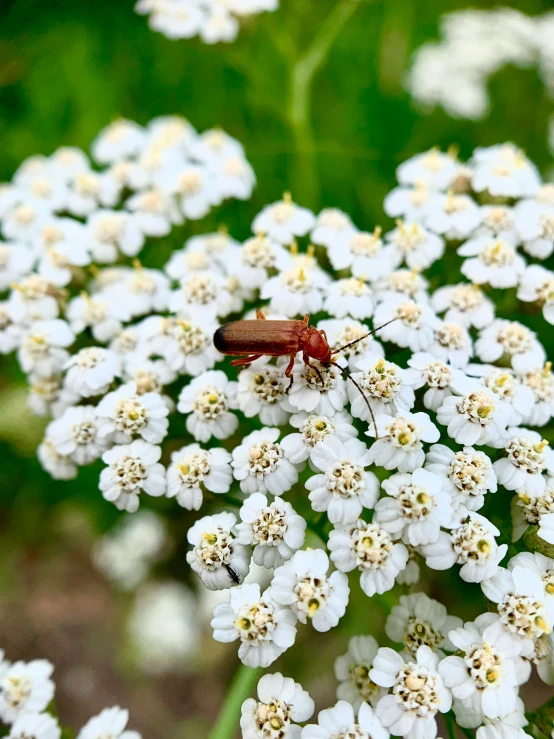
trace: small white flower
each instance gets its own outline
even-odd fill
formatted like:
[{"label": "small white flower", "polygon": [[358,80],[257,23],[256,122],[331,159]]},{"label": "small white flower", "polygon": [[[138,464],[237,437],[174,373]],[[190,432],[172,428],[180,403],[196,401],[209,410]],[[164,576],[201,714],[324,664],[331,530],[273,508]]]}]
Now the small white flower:
[{"label": "small white flower", "polygon": [[323,364],[316,360],[311,359],[309,365],[302,360],[297,360],[294,366],[292,375],[293,381],[287,399],[291,409],[321,414],[332,417],[338,412],[342,411],[347,401],[347,392],[346,381],[342,376],[340,371],[336,366],[329,364]]},{"label": "small white flower", "polygon": [[352,705],[355,711],[359,710],[363,702],[367,703],[374,707],[380,698],[387,692],[372,682],[369,676],[373,660],[378,651],[378,644],[372,636],[354,636],[349,639],[347,653],[338,657],[335,661],[334,666],[335,677],[339,683],[337,687],[337,699],[346,701]]},{"label": "small white flower", "polygon": [[37,456],[43,469],[48,472],[53,479],[60,480],[67,480],[74,479],[77,475],[78,470],[77,466],[69,456],[60,454],[56,450],[51,440],[46,436],[37,449]]},{"label": "small white flower", "polygon": [[72,392],[83,397],[90,397],[104,394],[116,377],[120,376],[120,360],[114,352],[100,347],[92,346],[81,350],[71,357],[67,364],[68,370],[65,379],[65,385]]},{"label": "small white flower", "polygon": [[391,299],[396,299],[399,295],[406,300],[410,300],[427,305],[429,301],[427,292],[429,283],[417,270],[397,269],[375,283],[374,287],[376,302],[382,302]]},{"label": "small white flower", "polygon": [[61,731],[57,719],[46,713],[23,713],[13,724],[8,739],[60,739],[61,735]]},{"label": "small white flower", "polygon": [[139,436],[151,444],[158,444],[165,438],[168,428],[167,416],[169,411],[167,405],[161,395],[156,392],[149,392],[138,395],[135,382],[129,382],[104,397],[97,406],[97,413],[101,437],[110,439],[120,444],[130,443],[133,437]]},{"label": "small white flower", "polygon": [[187,430],[192,434],[197,441],[206,442],[213,436],[217,439],[226,439],[236,431],[238,424],[238,419],[228,408],[237,408],[237,383],[229,381],[224,372],[211,370],[203,373],[195,378],[186,386],[182,390],[179,396],[177,408],[182,414],[188,414],[186,421]]},{"label": "small white flower", "polygon": [[470,512],[450,533],[440,532],[437,540],[427,545],[422,548],[427,564],[431,569],[440,570],[450,569],[456,563],[461,565],[460,576],[465,582],[481,582],[493,576],[498,570],[498,565],[507,552],[507,544],[498,545],[495,538],[500,535],[500,531],[486,518],[475,512]]},{"label": "small white flower", "polygon": [[249,238],[239,249],[232,251],[230,260],[225,265],[229,274],[233,274],[240,281],[243,288],[249,290],[261,288],[268,278],[268,271],[276,269],[280,272],[292,266],[291,255],[283,246],[262,233],[257,234],[259,235]]},{"label": "small white flower", "polygon": [[298,473],[296,468],[287,458],[283,446],[277,442],[280,432],[278,428],[263,428],[246,436],[240,445],[233,450],[232,454],[233,458],[232,463],[235,479],[239,480],[242,491],[249,494],[256,492],[268,492],[276,496],[280,495],[290,489],[298,481]]},{"label": "small white flower", "polygon": [[554,246],[554,209],[551,203],[543,203],[532,200],[523,200],[517,204],[515,211],[516,227],[520,238],[523,242],[523,247],[528,254],[535,258],[543,260],[551,256]]},{"label": "small white flower", "polygon": [[403,348],[407,347],[414,352],[427,350],[434,340],[434,331],[439,321],[429,306],[398,296],[387,299],[377,306],[373,319],[374,325],[383,327],[379,333],[381,339],[392,342]]},{"label": "small white flower", "polygon": [[453,514],[450,497],[442,488],[442,478],[423,469],[416,469],[412,474],[396,473],[382,483],[382,487],[390,497],[379,500],[375,507],[375,520],[388,532],[402,538],[405,543],[415,546],[433,543],[438,539],[441,526],[449,527]]},{"label": "small white flower", "polygon": [[330,532],[328,547],[331,553],[331,559],[339,571],[348,572],[358,568],[361,572],[360,584],[363,591],[370,597],[377,593],[381,594],[391,589],[397,576],[406,566],[409,555],[407,548],[401,543],[394,543],[391,535],[376,522],[368,523],[359,519],[353,524],[338,528]]},{"label": "small white flower", "polygon": [[59,318],[46,321],[37,321],[24,331],[21,337],[18,352],[18,360],[23,371],[28,374],[32,373],[34,377],[41,378],[50,377],[60,372],[64,367],[69,357],[66,348],[74,342],[75,336],[67,323]]},{"label": "small white flower", "polygon": [[526,266],[525,261],[516,251],[515,247],[511,243],[498,239],[492,239],[488,236],[479,236],[464,243],[458,250],[458,254],[466,258],[461,268],[461,273],[474,283],[480,285],[488,283],[491,287],[504,289],[517,286]]},{"label": "small white flower", "polygon": [[353,277],[341,279],[331,283],[327,290],[327,295],[324,305],[324,309],[332,316],[336,318],[343,318],[349,315],[355,318],[364,319],[371,317],[373,310],[373,306],[372,291],[362,277],[358,278]]},{"label": "small white flower", "polygon": [[281,605],[290,607],[302,624],[306,624],[309,618],[317,631],[325,632],[336,626],[345,612],[348,603],[349,593],[348,579],[344,573],[336,571],[328,576],[329,560],[323,549],[308,551],[297,551],[289,561],[275,570],[270,588],[271,597]]},{"label": "small white flower", "polygon": [[545,470],[552,475],[554,471],[554,453],[548,446],[548,441],[542,438],[539,433],[525,429],[512,428],[507,430],[505,438],[498,441],[504,449],[507,455],[495,461],[493,466],[498,482],[508,490],[524,494],[530,497],[540,497],[544,494],[546,487],[546,479],[542,474]]},{"label": "small white flower", "polygon": [[[494,146],[487,149],[476,149],[474,153],[474,165],[472,181],[473,189],[477,192],[488,191],[489,195],[513,198],[531,196],[537,192],[541,185],[540,176],[534,164],[525,156],[523,152],[512,144],[508,143],[501,146]],[[486,152],[486,156],[481,155]]]},{"label": "small white flower", "polygon": [[405,372],[407,384],[411,385],[416,390],[427,384],[428,388],[423,397],[423,404],[428,410],[436,411],[442,404],[445,399],[453,394],[453,385],[458,373],[445,363],[426,352],[417,352],[411,356],[408,362],[410,369]]},{"label": "small white flower", "polygon": [[101,473],[99,486],[104,498],[112,502],[121,510],[132,512],[137,511],[139,504],[139,494],[142,490],[151,496],[159,496],[165,493],[165,471],[163,465],[159,464],[161,449],[142,440],[135,440],[131,444],[116,446],[102,454],[103,461],[108,465]]},{"label": "small white flower", "polygon": [[443,153],[437,148],[433,148],[428,151],[412,156],[397,167],[396,174],[398,182],[402,185],[419,185],[423,183],[432,190],[443,190],[447,188],[456,173],[459,163],[450,152]]},{"label": "small white flower", "polygon": [[432,205],[432,199],[434,192],[428,188],[424,182],[415,183],[415,187],[409,187],[399,186],[394,188],[384,199],[383,208],[386,214],[392,218],[403,217],[408,220],[423,223],[426,219]]},{"label": "small white flower", "polygon": [[129,257],[135,257],[142,248],[145,239],[144,234],[139,225],[138,219],[132,214],[124,211],[100,210],[88,216],[87,225],[88,246],[95,261],[103,264],[116,262],[119,252]]},{"label": "small white flower", "polygon": [[391,689],[390,693],[382,698],[376,706],[375,713],[393,734],[411,739],[423,738],[434,739],[437,733],[435,716],[437,712],[447,713],[450,709],[452,701],[450,691],[446,688],[438,671],[439,656],[426,645],[421,645],[416,652],[416,661],[406,661],[392,649],[380,647],[375,658],[370,676],[375,683]]},{"label": "small white flower", "polygon": [[314,702],[306,691],[291,678],[284,677],[281,673],[265,674],[259,681],[257,687],[258,702],[251,697],[242,703],[240,725],[242,732],[243,739],[269,739],[275,736],[281,739],[299,739],[301,730],[296,722],[306,722],[314,713]]},{"label": "small white flower", "polygon": [[497,604],[500,620],[506,631],[518,645],[522,656],[529,656],[533,651],[533,642],[544,634],[550,632],[554,624],[554,599],[547,597],[543,580],[537,573],[517,565],[512,571],[500,567],[494,576],[481,583],[482,590],[487,598]]},{"label": "small white flower", "polygon": [[176,372],[196,376],[213,367],[216,361],[220,356],[213,345],[213,334],[217,327],[211,320],[200,321],[199,318],[181,318],[153,316],[146,319],[143,325],[144,337],[149,341],[151,354],[163,357],[171,369]]},{"label": "small white flower", "polygon": [[478,619],[473,623],[466,623],[464,626],[451,631],[451,638],[456,648],[461,651],[461,656],[449,656],[442,660],[439,666],[439,671],[447,687],[451,689],[453,696],[468,703],[472,709],[493,720],[511,713],[516,709],[517,689],[519,684],[528,678],[528,673],[522,660],[518,658],[518,648],[508,636],[499,621],[487,624],[488,618],[482,624]]},{"label": "small white flower", "polygon": [[138,124],[129,120],[119,119],[102,129],[91,145],[92,157],[101,164],[111,163],[124,158],[132,157],[139,153],[145,141],[145,130]]},{"label": "small white flower", "polygon": [[455,194],[452,190],[445,194],[439,194],[433,195],[428,206],[424,222],[426,227],[435,233],[443,235],[447,239],[455,240],[467,238],[480,224],[482,216],[479,207],[467,194]]},{"label": "small white flower", "polygon": [[437,411],[437,421],[447,427],[448,435],[458,443],[468,446],[486,444],[501,437],[504,432],[507,421],[504,410],[491,392],[470,382],[460,383],[455,387],[465,393],[460,396],[453,396],[447,397]]},{"label": "small white flower", "polygon": [[[366,395],[374,415],[383,414],[393,415],[402,410],[410,410],[415,402],[414,392],[408,381],[408,373],[397,365],[382,358],[368,357],[357,362],[357,368],[361,371],[353,373],[353,377]],[[366,401],[357,387],[350,382],[347,387],[353,416],[365,421],[371,421],[371,415]]]},{"label": "small white flower", "polygon": [[466,369],[468,375],[480,377],[483,385],[496,396],[497,403],[501,406],[508,426],[517,425],[525,418],[532,414],[535,401],[535,397],[532,390],[521,381],[520,377],[512,371],[488,365],[478,364],[470,364]]},{"label": "small white flower", "polygon": [[187,541],[192,545],[193,549],[187,553],[187,562],[200,577],[204,586],[210,590],[220,590],[229,588],[234,584],[240,584],[248,573],[250,562],[250,549],[240,543],[231,532],[236,523],[236,516],[228,511],[211,516],[206,516],[196,521],[187,534]]},{"label": "small white flower", "polygon": [[327,416],[302,412],[292,416],[289,421],[292,426],[299,429],[298,433],[292,433],[282,439],[281,444],[289,460],[296,465],[300,465],[311,457],[317,444],[329,435],[335,435],[341,442],[357,436],[357,431],[352,424],[352,417],[344,410],[331,417]]},{"label": "small white flower", "polygon": [[45,278],[35,274],[31,274],[18,283],[12,284],[12,290],[7,302],[8,315],[14,323],[22,324],[53,319],[58,317],[59,313],[58,299],[60,292],[58,288]]},{"label": "small white flower", "polygon": [[337,242],[342,242],[345,236],[350,235],[355,229],[350,217],[344,212],[336,208],[326,208],[321,211],[317,217],[315,224],[311,233],[311,241],[315,244],[321,245],[330,248]]},{"label": "small white flower", "polygon": [[443,256],[445,247],[444,240],[439,236],[428,231],[416,222],[405,222],[398,220],[396,229],[387,234],[387,242],[394,251],[398,266],[403,260],[409,268],[421,270],[426,269]]},{"label": "small white flower", "polygon": [[369,449],[369,461],[388,470],[396,469],[400,472],[410,472],[422,466],[424,459],[423,442],[437,442],[441,434],[427,414],[422,412],[414,414],[402,411],[393,418],[385,415],[376,416],[376,431],[371,425],[365,435],[375,436],[377,431],[378,437]]},{"label": "small white flower", "polygon": [[449,637],[449,632],[462,625],[461,619],[448,614],[445,606],[421,592],[400,596],[398,605],[393,606],[386,621],[385,630],[388,637],[395,642],[402,643],[411,655],[415,657],[420,646],[426,645],[440,656],[444,657],[444,650],[454,651],[454,647]]},{"label": "small white flower", "polygon": [[226,493],[230,489],[232,481],[231,455],[227,450],[220,448],[203,449],[197,444],[192,444],[172,453],[171,460],[166,472],[167,486],[166,497],[176,497],[178,504],[189,510],[199,510],[202,504],[203,496],[203,488],[213,493]]},{"label": "small white flower", "polygon": [[232,310],[232,298],[226,287],[226,282],[224,278],[218,275],[207,272],[196,272],[182,280],[179,288],[171,293],[169,300],[169,309],[178,315],[184,312],[194,310],[200,310],[203,317],[213,319],[217,316],[227,316]]},{"label": "small white flower", "polygon": [[96,716],[90,719],[78,733],[77,739],[103,739],[108,736],[111,739],[141,739],[141,735],[138,732],[126,730],[129,717],[128,711],[117,706],[111,708],[107,708],[102,711]]},{"label": "small white flower", "polygon": [[0,717],[3,722],[9,724],[14,722],[20,717],[29,713],[39,713],[44,711],[54,696],[55,687],[51,677],[54,667],[48,660],[34,660],[27,663],[19,661],[7,665],[0,675]]},{"label": "small white flower", "polygon": [[445,311],[444,320],[451,323],[456,323],[467,328],[473,326],[480,329],[491,323],[494,319],[494,304],[477,285],[461,283],[457,285],[449,285],[441,287],[434,292],[431,299],[432,306],[438,314]]},{"label": "small white flower", "polygon": [[[0,290],[7,290],[12,284],[17,282],[30,273],[35,260],[31,249],[22,244],[17,246],[16,245],[2,242],[0,245]],[[45,275],[46,279],[49,276]]]},{"label": "small white flower", "polygon": [[252,363],[249,367],[242,370],[238,377],[237,400],[238,407],[248,419],[257,415],[263,424],[272,425],[284,425],[287,421],[290,415],[282,406],[289,381],[285,376],[283,367],[276,367],[268,364],[268,358],[263,357]]},{"label": "small white flower", "polygon": [[301,265],[294,266],[267,280],[261,288],[261,299],[270,299],[270,310],[274,313],[290,317],[306,314],[316,313],[322,310],[323,302],[323,295],[322,290],[327,287],[329,280],[328,276],[323,271]]},{"label": "small white flower", "polygon": [[60,417],[50,423],[47,429],[47,435],[57,452],[61,455],[68,456],[79,465],[84,465],[88,464],[101,456],[108,446],[107,442],[100,433],[100,424],[95,407],[88,405],[67,408]]},{"label": "small white flower", "polygon": [[173,225],[181,223],[183,218],[173,197],[159,188],[154,187],[140,192],[130,197],[125,203],[125,207],[132,212],[139,227],[146,236],[159,237],[165,236],[170,232]]},{"label": "small white flower", "polygon": [[267,667],[271,664],[294,643],[296,635],[296,616],[291,610],[276,603],[267,591],[262,595],[259,584],[244,584],[230,590],[229,602],[217,605],[214,610],[211,625],[214,630],[213,639],[222,642],[232,642],[239,639],[241,643],[239,649],[239,657],[243,663],[251,667]]},{"label": "small white flower", "polygon": [[548,323],[554,324],[554,273],[546,269],[539,265],[532,265],[527,268],[520,281],[517,296],[519,300],[532,303],[536,302],[542,305],[542,310],[543,316]]},{"label": "small white flower", "polygon": [[443,489],[450,495],[455,512],[466,509],[473,511],[479,510],[483,506],[486,493],[490,492],[494,493],[497,489],[497,481],[491,460],[484,452],[477,451],[471,447],[464,447],[462,451],[455,452],[445,445],[435,444],[430,449],[426,456],[425,467],[428,471],[443,478]]},{"label": "small white flower", "polygon": [[481,207],[482,223],[475,235],[487,235],[493,238],[498,238],[516,245],[519,241],[518,234],[516,228],[516,222],[513,209],[508,206],[502,205],[485,205]]},{"label": "small white flower", "polygon": [[465,368],[468,363],[473,352],[472,340],[467,329],[461,324],[442,321],[435,327],[434,334],[434,341],[427,347],[427,352],[443,362],[447,362],[455,368]]},{"label": "small white flower", "polygon": [[293,203],[289,193],[285,193],[282,200],[267,206],[257,215],[252,224],[253,233],[264,233],[281,244],[290,244],[298,236],[304,236],[313,228],[316,222],[315,216],[309,209],[301,207]]},{"label": "small white flower", "polygon": [[296,550],[300,549],[304,544],[306,525],[306,521],[294,511],[291,504],[277,497],[270,505],[266,496],[261,493],[253,493],[246,500],[240,510],[241,523],[236,526],[237,540],[241,545],[254,546],[253,559],[255,563],[270,569],[280,566],[286,560],[290,559]]},{"label": "small white flower", "polygon": [[324,472],[308,478],[306,488],[311,491],[309,497],[313,510],[320,512],[325,511],[332,524],[347,524],[356,521],[364,508],[372,508],[378,497],[379,482],[375,474],[364,469],[370,464],[370,452],[363,442],[354,438],[342,442],[336,436],[328,435],[316,445],[311,454],[311,459],[316,468]]},{"label": "small white flower", "polygon": [[99,342],[106,343],[120,332],[123,324],[131,319],[129,308],[121,299],[119,295],[111,294],[98,294],[90,296],[85,293],[74,298],[69,302],[66,313],[72,330],[77,334],[82,333],[85,329],[90,327],[94,338]]},{"label": "small white flower", "polygon": [[354,277],[366,279],[372,282],[384,278],[401,264],[401,256],[391,248],[385,247],[381,238],[382,229],[378,227],[371,233],[352,230],[342,236],[331,245],[328,251],[329,258],[334,269],[339,270],[350,268]]},{"label": "small white flower", "polygon": [[484,362],[494,362],[504,356],[508,357],[514,370],[519,374],[531,371],[545,364],[546,356],[544,349],[536,337],[535,333],[519,322],[502,319],[496,319],[491,325],[481,331],[479,338],[475,344],[475,351],[478,357]]},{"label": "small white flower", "polygon": [[300,735],[301,739],[352,739],[388,739],[389,735],[381,722],[370,706],[366,703],[361,703],[356,718],[353,706],[344,700],[339,700],[333,707],[319,712],[317,725],[311,724],[304,727]]},{"label": "small white flower", "polygon": [[513,570],[517,565],[528,569],[540,575],[544,583],[546,596],[554,596],[554,559],[548,557],[538,552],[521,552],[511,558],[508,564],[508,569]]},{"label": "small white flower", "polygon": [[551,362],[546,362],[544,368],[537,368],[523,374],[521,377],[522,384],[530,388],[534,396],[534,402],[523,420],[527,424],[533,426],[542,426],[546,425],[554,414],[554,375],[551,370]]}]

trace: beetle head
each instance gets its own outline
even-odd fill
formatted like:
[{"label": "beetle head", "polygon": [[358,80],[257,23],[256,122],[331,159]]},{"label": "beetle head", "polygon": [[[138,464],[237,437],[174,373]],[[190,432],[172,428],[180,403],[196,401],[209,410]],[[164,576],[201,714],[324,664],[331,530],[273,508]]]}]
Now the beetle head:
[{"label": "beetle head", "polygon": [[304,346],[304,350],[308,356],[325,364],[331,360],[331,350],[327,340],[323,332],[318,330],[314,327],[310,327],[309,330],[307,339]]}]

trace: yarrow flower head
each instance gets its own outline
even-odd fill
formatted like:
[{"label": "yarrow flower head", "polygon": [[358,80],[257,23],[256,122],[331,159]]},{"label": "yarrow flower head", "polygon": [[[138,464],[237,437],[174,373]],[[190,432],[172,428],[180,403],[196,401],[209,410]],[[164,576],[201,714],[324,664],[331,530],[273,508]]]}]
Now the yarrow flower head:
[{"label": "yarrow flower head", "polygon": [[[551,273],[539,264],[554,248],[552,187],[541,185],[534,165],[512,145],[477,150],[467,163],[437,149],[414,157],[398,168],[399,186],[386,197],[385,212],[398,220],[394,229],[355,223],[345,212],[329,207],[317,215],[286,195],[254,217],[252,233],[236,239],[223,228],[186,237],[164,265],[142,255],[143,247],[204,215],[227,198],[248,199],[255,180],[239,143],[217,128],[199,135],[186,120],[160,118],[143,127],[120,119],[99,134],[92,147],[94,164],[78,149],[28,160],[0,191],[0,352],[15,352],[30,389],[29,407],[47,420],[37,457],[54,480],[76,478],[81,465],[98,465],[100,494],[130,517],[155,504],[149,496],[169,498],[163,506],[182,506],[185,525],[138,527],[134,534],[109,536],[95,551],[94,565],[125,590],[138,586],[160,558],[182,555],[196,576],[195,594],[179,583],[151,583],[136,597],[129,631],[145,669],[157,672],[180,664],[197,646],[201,624],[190,615],[213,609],[213,638],[224,643],[237,642],[239,657],[246,666],[266,668],[294,644],[298,630],[331,631],[355,612],[357,599],[383,595],[385,633],[398,649],[380,649],[370,634],[354,636],[335,664],[339,703],[310,720],[314,704],[294,679],[271,674],[260,680],[257,697],[244,702],[241,727],[249,739],[387,739],[388,733],[413,739],[436,736],[436,714],[453,709],[457,723],[486,739],[526,725],[518,693],[534,664],[541,680],[554,680],[553,613],[554,471],[547,427],[554,415],[554,377],[547,355]],[[7,662],[0,658],[0,716],[26,738],[59,739],[60,728],[45,712],[53,694],[48,666]],[[248,0],[206,4],[180,2],[175,34],[207,34],[211,40],[255,5]],[[481,590],[497,609],[466,624],[421,591],[397,597],[397,586],[428,588],[429,570],[433,570],[433,593],[452,593],[452,577]],[[84,739],[137,739],[126,728],[127,715],[116,707],[90,721]],[[153,23],[165,24],[156,2],[140,2]],[[461,258],[461,277],[450,262],[457,249]],[[505,562],[510,539],[521,553]]]}]

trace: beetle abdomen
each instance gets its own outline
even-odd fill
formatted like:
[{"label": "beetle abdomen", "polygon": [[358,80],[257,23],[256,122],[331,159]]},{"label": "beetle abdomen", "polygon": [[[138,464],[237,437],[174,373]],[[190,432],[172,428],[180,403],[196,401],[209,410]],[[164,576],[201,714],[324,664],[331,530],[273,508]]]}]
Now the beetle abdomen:
[{"label": "beetle abdomen", "polygon": [[214,347],[223,354],[232,356],[255,355],[281,356],[301,350],[303,345],[302,338],[306,332],[306,324],[300,320],[247,320],[232,322],[221,327],[214,333]]}]

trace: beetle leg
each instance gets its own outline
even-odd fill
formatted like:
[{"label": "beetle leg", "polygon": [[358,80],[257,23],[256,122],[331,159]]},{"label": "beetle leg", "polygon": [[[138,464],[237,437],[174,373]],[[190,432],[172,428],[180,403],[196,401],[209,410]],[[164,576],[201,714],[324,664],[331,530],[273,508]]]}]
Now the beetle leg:
[{"label": "beetle leg", "polygon": [[303,354],[303,359],[304,363],[314,371],[317,375],[323,387],[324,382],[323,377],[318,367],[312,364],[311,365],[310,358],[305,351]]},{"label": "beetle leg", "polygon": [[266,318],[262,311],[260,309],[256,309],[256,316],[258,320],[266,320]]},{"label": "beetle leg", "polygon": [[240,366],[247,365],[253,362],[258,359],[263,355],[258,354],[256,355],[252,355],[232,360],[230,364],[234,366]]},{"label": "beetle leg", "polygon": [[285,376],[290,378],[289,384],[285,392],[286,392],[287,396],[293,384],[293,377],[292,372],[296,356],[296,352],[290,355],[290,360],[285,371]]}]

